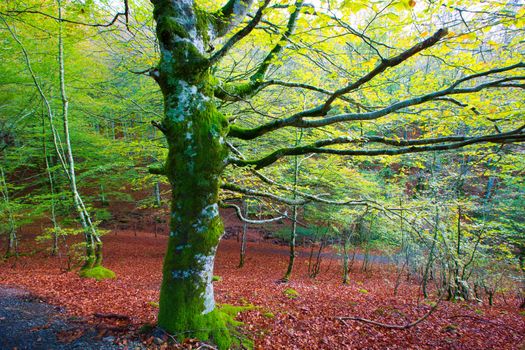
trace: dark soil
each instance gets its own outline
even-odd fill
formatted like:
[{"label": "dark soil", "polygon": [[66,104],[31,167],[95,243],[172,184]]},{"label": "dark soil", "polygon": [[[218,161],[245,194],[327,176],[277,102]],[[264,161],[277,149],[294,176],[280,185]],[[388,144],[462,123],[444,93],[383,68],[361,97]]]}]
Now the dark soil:
[{"label": "dark soil", "polygon": [[[78,318],[67,318],[63,308],[51,305],[23,290],[0,285],[0,350],[22,349],[39,350],[56,349],[109,350],[125,348],[123,346],[114,344],[116,338],[112,336],[101,337],[99,332],[93,326]],[[134,349],[138,347],[128,344],[127,348]],[[143,348],[138,346],[139,350]]]}]

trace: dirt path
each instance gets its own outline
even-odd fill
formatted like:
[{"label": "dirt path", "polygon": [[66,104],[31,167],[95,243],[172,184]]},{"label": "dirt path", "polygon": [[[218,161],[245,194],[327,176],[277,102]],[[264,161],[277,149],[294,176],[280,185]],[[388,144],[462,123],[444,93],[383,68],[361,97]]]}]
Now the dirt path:
[{"label": "dirt path", "polygon": [[26,349],[36,350],[61,349],[112,350],[121,348],[113,343],[114,337],[108,337],[96,339],[97,333],[91,326],[79,320],[67,319],[63,309],[46,303],[23,290],[0,285],[0,349],[4,350],[15,349],[19,350]]}]

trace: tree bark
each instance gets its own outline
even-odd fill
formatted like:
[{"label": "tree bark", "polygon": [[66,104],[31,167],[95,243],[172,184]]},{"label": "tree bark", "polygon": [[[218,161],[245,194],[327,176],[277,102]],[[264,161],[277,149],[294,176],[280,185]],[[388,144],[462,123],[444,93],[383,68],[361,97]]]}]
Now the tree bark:
[{"label": "tree bark", "polygon": [[230,347],[231,340],[222,316],[215,308],[212,280],[215,254],[223,229],[218,207],[218,197],[220,176],[225,166],[228,152],[223,139],[229,129],[227,119],[217,111],[213,101],[213,81],[203,51],[213,33],[206,14],[196,8],[191,0],[174,1],[166,0],[157,0],[153,2],[161,57],[155,77],[164,96],[164,118],[160,126],[167,140],[169,150],[163,173],[167,176],[172,192],[170,231],[167,250],[164,260],[158,319],[158,326],[182,338],[191,336],[203,339],[211,339],[221,348]]},{"label": "tree bark", "polygon": [[173,333],[195,331],[194,336],[206,339],[209,334],[204,329],[214,328],[219,319],[212,313],[215,307],[212,282],[214,257],[223,229],[218,207],[219,177],[222,171],[227,152],[222,143],[225,127],[225,119],[217,111],[204,93],[207,83],[206,79],[175,81],[173,85],[167,84],[164,125],[167,131],[166,135],[169,146],[169,153],[166,165],[166,171],[172,191],[171,219],[168,246],[164,261],[158,322],[161,327]]}]

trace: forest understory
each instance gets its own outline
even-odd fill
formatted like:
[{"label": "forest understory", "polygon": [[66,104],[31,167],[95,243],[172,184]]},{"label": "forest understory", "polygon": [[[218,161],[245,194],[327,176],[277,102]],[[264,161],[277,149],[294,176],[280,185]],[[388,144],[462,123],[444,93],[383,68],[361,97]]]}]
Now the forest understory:
[{"label": "forest understory", "polygon": [[[367,271],[362,271],[362,261],[355,261],[351,270],[349,285],[341,285],[341,262],[334,259],[323,259],[320,274],[314,279],[308,277],[308,258],[299,253],[293,278],[287,283],[278,282],[287,264],[286,247],[264,242],[249,242],[245,267],[238,268],[239,244],[234,237],[222,241],[218,250],[214,274],[221,277],[214,284],[217,303],[246,307],[236,318],[243,322],[242,333],[255,340],[255,349],[521,349],[525,344],[525,314],[517,309],[515,300],[510,296],[496,295],[494,306],[472,302],[442,302],[427,319],[413,327],[403,330],[386,328],[352,320],[341,320],[337,317],[360,317],[387,324],[405,325],[420,318],[431,310],[436,298],[423,299],[418,282],[404,276],[394,296],[397,273],[394,267],[387,264],[371,264]],[[75,271],[64,271],[65,260],[42,252],[10,259],[2,263],[0,270],[0,285],[23,288],[44,301],[65,308],[65,314],[86,322],[99,332],[99,338],[108,337],[123,346],[138,338],[146,348],[167,348],[151,336],[141,336],[140,331],[145,329],[144,325],[155,323],[166,237],[148,232],[135,232],[128,230],[113,230],[104,237],[106,265],[118,274],[116,280],[81,279]],[[62,338],[66,342],[82,336],[81,332]],[[196,345],[189,339],[183,348],[191,348]]]}]

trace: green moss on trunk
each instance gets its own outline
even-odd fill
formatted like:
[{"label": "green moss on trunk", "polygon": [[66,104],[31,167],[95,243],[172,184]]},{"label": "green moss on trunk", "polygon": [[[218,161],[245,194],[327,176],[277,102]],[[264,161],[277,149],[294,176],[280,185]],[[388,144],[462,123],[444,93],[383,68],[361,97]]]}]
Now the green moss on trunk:
[{"label": "green moss on trunk", "polygon": [[86,255],[84,263],[79,272],[79,276],[83,278],[93,278],[98,280],[111,279],[115,278],[116,276],[114,272],[102,266],[102,242],[96,242],[94,248],[92,244],[87,244],[86,249]]},{"label": "green moss on trunk", "polygon": [[179,80],[167,84],[164,125],[169,147],[169,154],[165,167],[168,178],[172,187],[172,197],[170,235],[164,262],[158,320],[159,326],[181,338],[190,337],[214,341],[221,349],[228,348],[232,341],[229,332],[225,316],[214,308],[213,285],[213,263],[216,249],[223,231],[223,225],[219,215],[218,204],[219,178],[224,166],[227,153],[223,140],[227,127],[227,121],[216,109],[209,96],[210,92],[207,76],[203,74],[201,78],[191,81]]},{"label": "green moss on trunk", "polygon": [[195,337],[214,342],[222,349],[228,348],[232,342],[229,329],[227,315],[215,309],[213,290],[213,265],[215,254],[223,228],[218,209],[219,182],[228,152],[223,139],[229,130],[226,118],[218,112],[213,102],[213,88],[207,60],[204,51],[208,44],[209,16],[197,8],[192,1],[178,1],[160,0],[155,2],[154,16],[157,23],[157,36],[159,40],[161,57],[156,78],[163,93],[165,114],[162,125],[168,144],[168,157],[162,171],[167,177],[172,187],[170,234],[163,266],[163,276],[159,303],[158,326],[180,338]]}]

